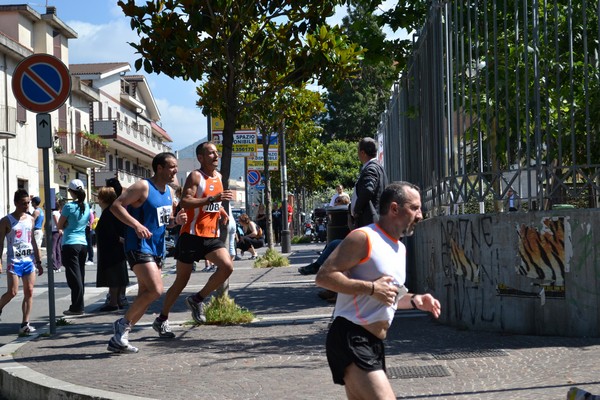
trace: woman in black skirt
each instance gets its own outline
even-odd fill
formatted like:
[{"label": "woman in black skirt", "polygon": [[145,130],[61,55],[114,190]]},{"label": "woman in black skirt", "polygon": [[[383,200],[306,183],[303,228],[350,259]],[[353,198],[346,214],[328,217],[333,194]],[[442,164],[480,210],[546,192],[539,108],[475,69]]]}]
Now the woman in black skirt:
[{"label": "woman in black skirt", "polygon": [[96,287],[109,287],[109,293],[106,304],[97,311],[104,312],[115,311],[126,306],[124,301],[126,288],[129,283],[129,278],[125,254],[123,244],[123,240],[125,232],[125,225],[118,219],[113,214],[110,210],[110,206],[117,197],[117,195],[113,187],[102,187],[98,192],[98,201],[103,211],[96,227],[97,251],[97,272]]}]

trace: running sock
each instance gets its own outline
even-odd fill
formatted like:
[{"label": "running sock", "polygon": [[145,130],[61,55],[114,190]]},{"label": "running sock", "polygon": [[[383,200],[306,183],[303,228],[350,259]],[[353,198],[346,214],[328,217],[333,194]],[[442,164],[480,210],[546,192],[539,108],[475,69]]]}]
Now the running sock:
[{"label": "running sock", "polygon": [[165,315],[161,313],[157,318],[158,320],[162,322],[168,319],[168,315]]},{"label": "running sock", "polygon": [[203,303],[201,302],[205,299],[203,297],[198,294],[200,293],[196,293],[196,294],[192,296],[192,299],[197,303]]}]

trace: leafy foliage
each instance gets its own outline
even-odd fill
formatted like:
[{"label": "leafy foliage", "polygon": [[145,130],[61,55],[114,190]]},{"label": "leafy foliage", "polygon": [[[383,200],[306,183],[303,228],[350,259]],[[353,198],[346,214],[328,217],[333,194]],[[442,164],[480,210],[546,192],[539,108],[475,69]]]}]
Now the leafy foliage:
[{"label": "leafy foliage", "polygon": [[216,325],[239,324],[251,323],[256,317],[248,310],[238,306],[232,298],[225,294],[221,296],[213,296],[207,306],[206,313],[207,324]]},{"label": "leafy foliage", "polygon": [[222,173],[226,185],[230,174],[233,137],[241,110],[258,106],[262,101],[267,103],[284,88],[291,86],[301,87],[307,82],[313,80],[325,87],[335,86],[339,80],[354,73],[356,62],[362,51],[344,36],[338,28],[326,26],[326,18],[332,15],[340,0],[282,0],[268,1],[240,0],[236,1],[160,0],[148,1],[139,7],[134,0],[119,0],[118,4],[131,19],[131,26],[140,36],[139,43],[131,44],[142,57],[134,63],[137,69],[143,67],[146,72],[164,73],[172,77],[180,77],[198,82],[198,104],[205,112],[224,119]]},{"label": "leafy foliage", "polygon": [[376,131],[381,113],[385,110],[389,97],[390,89],[398,73],[391,49],[394,45],[385,39],[385,35],[378,24],[377,18],[363,5],[359,3],[348,9],[349,14],[343,21],[343,30],[353,42],[360,44],[366,51],[360,67],[360,74],[345,81],[336,88],[328,92],[326,102],[327,112],[322,115],[321,121],[327,133],[327,138],[334,138],[352,141],[357,141],[366,136],[373,136]]},{"label": "leafy foliage", "polygon": [[280,254],[277,250],[269,248],[263,256],[258,257],[254,263],[254,267],[257,268],[284,267],[290,265],[288,258]]}]

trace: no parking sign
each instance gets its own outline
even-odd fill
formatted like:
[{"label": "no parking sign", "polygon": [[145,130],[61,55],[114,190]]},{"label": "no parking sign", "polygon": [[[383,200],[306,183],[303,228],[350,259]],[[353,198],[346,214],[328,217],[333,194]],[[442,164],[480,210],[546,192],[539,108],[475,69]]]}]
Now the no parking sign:
[{"label": "no parking sign", "polygon": [[71,80],[69,72],[66,66],[57,58],[48,54],[35,54],[26,58],[19,63],[15,69],[12,81],[12,88],[16,99],[23,107],[30,111],[40,113],[47,113],[57,109],[67,100],[70,94],[71,84]]}]

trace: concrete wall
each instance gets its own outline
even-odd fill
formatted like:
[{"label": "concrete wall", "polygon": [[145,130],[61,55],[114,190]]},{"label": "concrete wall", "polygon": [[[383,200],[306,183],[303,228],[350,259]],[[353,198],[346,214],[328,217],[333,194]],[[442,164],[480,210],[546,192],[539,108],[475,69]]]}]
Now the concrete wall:
[{"label": "concrete wall", "polygon": [[441,301],[443,310],[441,322],[468,329],[509,332],[521,334],[600,337],[600,209],[525,212],[437,217],[421,222],[412,238],[407,241],[410,250],[408,287],[414,292],[431,292]]}]

